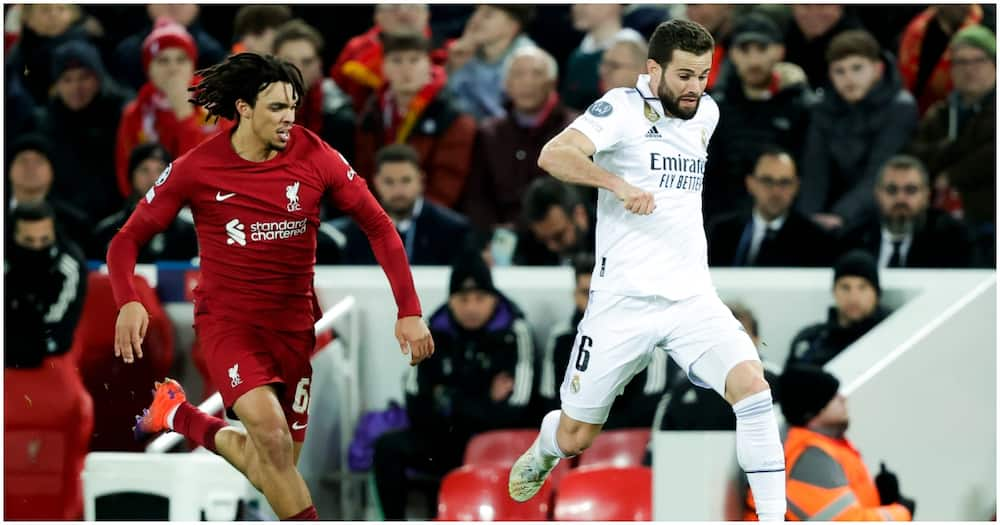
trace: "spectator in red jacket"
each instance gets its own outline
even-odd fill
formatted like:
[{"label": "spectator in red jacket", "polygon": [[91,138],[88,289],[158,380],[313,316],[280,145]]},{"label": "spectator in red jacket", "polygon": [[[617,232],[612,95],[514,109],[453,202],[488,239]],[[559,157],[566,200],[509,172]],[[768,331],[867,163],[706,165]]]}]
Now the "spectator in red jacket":
[{"label": "spectator in red jacket", "polygon": [[131,195],[132,187],[128,174],[128,158],[135,145],[155,141],[161,143],[174,158],[178,157],[224,126],[224,121],[209,122],[205,111],[190,104],[187,88],[192,85],[194,78],[194,67],[198,53],[191,35],[179,24],[161,19],[154,30],[143,42],[142,59],[148,80],[139,91],[137,98],[126,106],[118,130],[116,157],[116,169],[119,189],[123,197]]},{"label": "spectator in red jacket", "polygon": [[422,169],[426,175],[424,196],[438,204],[448,207],[455,207],[468,177],[476,124],[470,116],[459,111],[452,96],[445,88],[445,74],[442,68],[431,64],[429,40],[417,33],[399,35],[383,35],[385,58],[383,70],[387,83],[369,99],[359,119],[359,125],[356,135],[356,153],[353,164],[364,177],[371,177],[375,170],[374,164],[376,151],[387,144],[409,144],[418,152]]},{"label": "spectator in red jacket", "polygon": [[920,116],[934,103],[945,98],[952,89],[952,80],[950,72],[950,53],[948,47],[953,36],[962,28],[979,23],[983,18],[983,9],[976,4],[932,5],[918,15],[908,24],[901,38],[898,62],[904,85],[917,99]]},{"label": "spectator in red jacket", "polygon": [[507,116],[488,120],[480,127],[469,180],[463,200],[463,211],[477,227],[489,231],[495,226],[513,229],[521,214],[521,199],[528,185],[537,178],[545,176],[545,172],[537,166],[538,155],[546,142],[568,126],[577,114],[565,106],[556,90],[558,67],[556,61],[548,52],[536,47],[525,47],[514,52],[505,72],[505,92],[510,102],[506,105]]},{"label": "spectator in red jacket", "polygon": [[428,6],[419,4],[376,4],[374,15],[374,26],[366,32],[348,41],[330,70],[330,75],[343,90],[351,97],[355,111],[360,112],[370,95],[382,88],[385,81],[382,70],[383,55],[382,34],[421,33],[430,38],[429,18],[430,14]]}]

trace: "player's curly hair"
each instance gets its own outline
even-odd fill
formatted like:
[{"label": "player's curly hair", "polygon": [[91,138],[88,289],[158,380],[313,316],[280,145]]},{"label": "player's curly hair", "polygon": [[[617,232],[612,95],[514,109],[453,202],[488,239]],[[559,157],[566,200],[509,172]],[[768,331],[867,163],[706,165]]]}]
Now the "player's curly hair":
[{"label": "player's curly hair", "polygon": [[254,53],[241,53],[227,57],[225,61],[195,73],[202,78],[198,84],[187,89],[193,93],[190,102],[195,105],[203,106],[211,115],[237,121],[236,102],[242,100],[251,105],[255,105],[258,94],[270,84],[276,82],[286,82],[291,84],[297,100],[302,100],[304,93],[302,74],[295,65],[271,55],[262,55]]}]

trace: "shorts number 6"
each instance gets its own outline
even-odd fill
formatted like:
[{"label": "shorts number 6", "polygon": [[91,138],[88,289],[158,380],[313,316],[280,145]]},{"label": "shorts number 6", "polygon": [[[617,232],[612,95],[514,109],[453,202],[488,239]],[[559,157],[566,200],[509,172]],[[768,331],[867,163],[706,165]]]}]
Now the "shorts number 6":
[{"label": "shorts number 6", "polygon": [[302,378],[296,388],[292,410],[297,413],[301,414],[306,413],[309,403],[309,393],[308,389],[310,382],[310,378]]}]

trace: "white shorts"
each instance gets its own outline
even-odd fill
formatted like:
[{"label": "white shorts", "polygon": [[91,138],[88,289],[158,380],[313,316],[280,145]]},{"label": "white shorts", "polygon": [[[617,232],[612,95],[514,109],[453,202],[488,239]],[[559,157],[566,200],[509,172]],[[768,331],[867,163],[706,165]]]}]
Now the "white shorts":
[{"label": "white shorts", "polygon": [[742,325],[714,293],[699,295],[679,301],[670,301],[661,297],[626,297],[592,290],[585,314],[579,325],[574,347],[560,391],[562,411],[577,421],[602,425],[607,419],[612,403],[632,378],[649,364],[654,351],[666,350],[671,358],[683,369],[694,384],[704,388],[711,388],[724,396],[726,378],[731,368],[744,361],[760,361],[757,351]]}]

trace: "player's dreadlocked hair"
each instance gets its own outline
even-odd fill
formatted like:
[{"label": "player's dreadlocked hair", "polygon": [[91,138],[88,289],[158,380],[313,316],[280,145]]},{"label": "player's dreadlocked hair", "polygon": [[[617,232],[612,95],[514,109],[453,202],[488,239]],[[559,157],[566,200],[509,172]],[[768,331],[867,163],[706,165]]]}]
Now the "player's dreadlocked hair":
[{"label": "player's dreadlocked hair", "polygon": [[190,103],[203,107],[212,115],[232,120],[238,120],[235,103],[240,99],[251,105],[255,104],[258,94],[270,84],[276,82],[286,82],[292,85],[297,100],[301,100],[304,95],[303,82],[301,72],[293,64],[270,55],[262,55],[254,53],[241,53],[228,57],[225,61],[197,72],[203,78],[198,84],[188,89],[193,93]]}]

